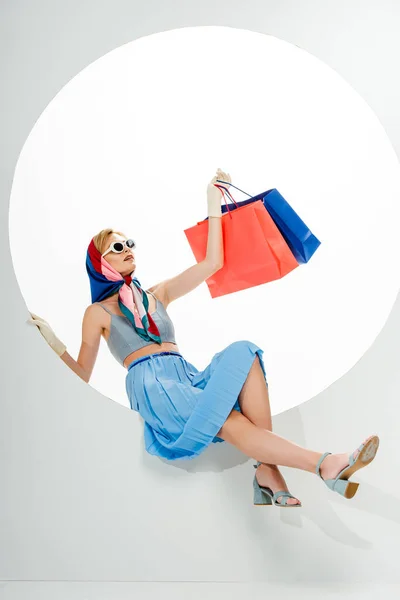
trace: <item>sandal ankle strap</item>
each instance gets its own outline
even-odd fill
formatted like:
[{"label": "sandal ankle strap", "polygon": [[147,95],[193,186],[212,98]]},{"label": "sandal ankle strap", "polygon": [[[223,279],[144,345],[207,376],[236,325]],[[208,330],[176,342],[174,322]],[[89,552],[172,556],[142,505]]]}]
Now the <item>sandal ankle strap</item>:
[{"label": "sandal ankle strap", "polygon": [[333,454],[329,452],[325,452],[320,458],[316,466],[316,470],[315,471],[318,476],[322,479],[322,477],[320,473],[320,467],[323,461],[328,455]]}]

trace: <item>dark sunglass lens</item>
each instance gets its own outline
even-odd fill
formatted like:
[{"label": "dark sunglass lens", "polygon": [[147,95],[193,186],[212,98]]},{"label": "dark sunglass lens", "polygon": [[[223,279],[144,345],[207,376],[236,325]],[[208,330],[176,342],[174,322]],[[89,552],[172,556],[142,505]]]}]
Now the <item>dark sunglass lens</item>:
[{"label": "dark sunglass lens", "polygon": [[135,240],[129,239],[126,241],[126,245],[130,248],[132,248],[136,246],[135,242],[133,241]]},{"label": "dark sunglass lens", "polygon": [[113,246],[114,250],[114,251],[118,252],[122,252],[123,248],[123,244],[120,242],[114,242]]}]

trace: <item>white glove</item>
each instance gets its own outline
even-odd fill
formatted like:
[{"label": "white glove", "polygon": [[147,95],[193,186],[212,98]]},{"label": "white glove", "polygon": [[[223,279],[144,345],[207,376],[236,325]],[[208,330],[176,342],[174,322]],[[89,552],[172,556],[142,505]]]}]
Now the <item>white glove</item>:
[{"label": "white glove", "polygon": [[[224,172],[218,168],[215,175],[208,185],[207,191],[208,217],[221,217],[222,215],[221,199],[223,196],[223,194],[214,184],[218,185],[226,189],[228,188],[231,182],[231,178],[229,174]],[[225,184],[219,183],[221,182],[216,183],[217,179],[227,182]]]},{"label": "white glove", "polygon": [[30,313],[33,318],[28,319],[26,323],[31,323],[37,325],[41,334],[45,339],[53,350],[60,356],[66,351],[66,347],[56,335],[48,323],[48,322],[33,313]]}]

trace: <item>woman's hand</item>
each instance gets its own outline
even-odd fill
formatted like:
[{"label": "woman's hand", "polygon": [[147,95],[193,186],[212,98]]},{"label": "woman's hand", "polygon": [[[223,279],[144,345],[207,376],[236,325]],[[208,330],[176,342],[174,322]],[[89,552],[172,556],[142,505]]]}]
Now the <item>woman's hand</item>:
[{"label": "woman's hand", "polygon": [[[215,186],[214,184],[218,185],[226,189],[228,188],[231,182],[231,178],[229,174],[224,172],[218,168],[215,175],[212,179],[208,185],[207,192],[208,216],[221,217],[222,215],[221,202],[221,198],[223,195],[222,191]],[[217,179],[224,181],[225,183],[216,182]]]},{"label": "woman's hand", "polygon": [[226,189],[228,189],[231,183],[231,176],[227,173],[218,168],[216,174],[217,172],[217,176],[216,179],[220,180],[225,182],[225,184],[219,182],[216,184],[223,187]]},{"label": "woman's hand", "polygon": [[50,326],[45,320],[33,313],[30,313],[31,317],[27,321],[27,323],[31,323],[36,325],[39,329],[40,332],[52,349],[60,356],[66,351],[66,346],[59,340]]}]

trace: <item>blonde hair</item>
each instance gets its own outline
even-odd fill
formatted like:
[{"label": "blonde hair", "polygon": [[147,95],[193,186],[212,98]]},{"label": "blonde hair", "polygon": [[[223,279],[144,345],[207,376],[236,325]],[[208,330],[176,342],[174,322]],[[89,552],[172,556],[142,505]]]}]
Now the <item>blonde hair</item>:
[{"label": "blonde hair", "polygon": [[126,238],[125,234],[112,228],[103,229],[93,237],[93,242],[97,250],[102,254],[106,251],[108,238],[110,234],[115,233],[122,236],[122,237]]}]

